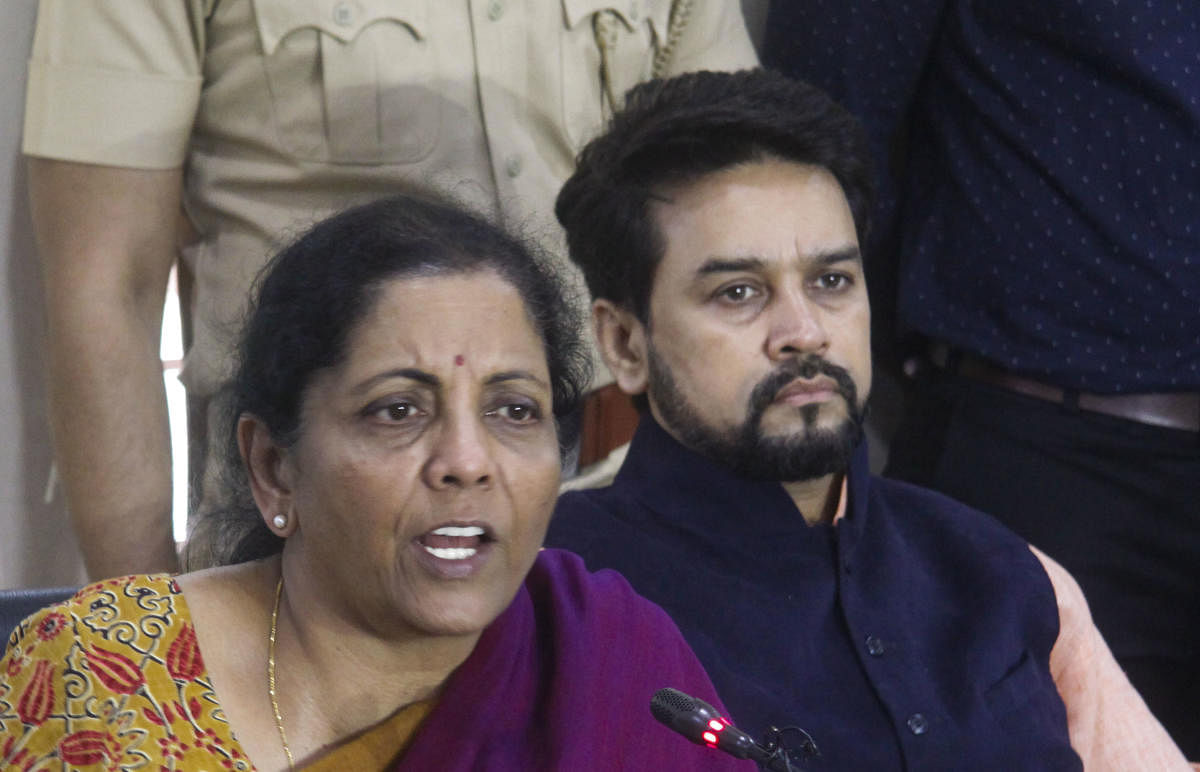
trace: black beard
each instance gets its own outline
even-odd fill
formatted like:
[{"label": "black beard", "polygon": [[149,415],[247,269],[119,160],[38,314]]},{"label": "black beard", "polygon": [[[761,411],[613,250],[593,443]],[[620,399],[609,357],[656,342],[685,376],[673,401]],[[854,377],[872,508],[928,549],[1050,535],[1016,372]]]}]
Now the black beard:
[{"label": "black beard", "polygon": [[[859,404],[856,385],[848,371],[816,355],[787,360],[755,386],[748,401],[746,419],[741,426],[728,430],[720,430],[705,422],[700,413],[682,394],[670,370],[651,345],[648,350],[648,387],[663,422],[685,446],[747,478],[783,482],[808,480],[846,471],[855,448],[862,440],[865,404]],[[847,403],[848,417],[836,427],[829,429],[814,429],[820,406],[814,403],[798,408],[805,425],[805,432],[789,437],[764,437],[761,424],[764,414],[782,388],[798,378],[810,379],[821,373],[836,381],[837,392]]]}]

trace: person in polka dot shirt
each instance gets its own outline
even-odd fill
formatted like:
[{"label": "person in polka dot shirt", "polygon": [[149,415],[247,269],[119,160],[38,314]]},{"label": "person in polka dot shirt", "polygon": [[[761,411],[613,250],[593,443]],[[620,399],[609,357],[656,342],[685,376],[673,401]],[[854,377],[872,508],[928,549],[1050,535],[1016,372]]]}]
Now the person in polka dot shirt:
[{"label": "person in polka dot shirt", "polygon": [[1063,564],[1082,584],[1096,620],[1122,666],[1189,757],[1200,757],[1200,571],[1200,332],[1200,5],[1191,0],[1015,0],[999,4],[960,0],[793,0],[771,3],[764,46],[766,64],[825,88],[865,122],[883,175],[878,226],[868,254],[879,360],[910,377],[903,420],[891,445],[887,474],[933,487],[993,514]]}]

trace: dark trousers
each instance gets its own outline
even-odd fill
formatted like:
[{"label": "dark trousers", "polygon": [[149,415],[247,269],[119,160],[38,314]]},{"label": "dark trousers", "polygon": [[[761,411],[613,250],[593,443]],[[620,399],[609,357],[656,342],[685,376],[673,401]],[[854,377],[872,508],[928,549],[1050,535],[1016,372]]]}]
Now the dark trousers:
[{"label": "dark trousers", "polygon": [[1066,567],[1082,585],[1096,623],[1132,682],[1189,758],[1200,759],[1200,433],[1155,427],[1103,415],[1079,411],[932,369],[918,381],[891,448],[886,475],[936,489],[994,516]]}]

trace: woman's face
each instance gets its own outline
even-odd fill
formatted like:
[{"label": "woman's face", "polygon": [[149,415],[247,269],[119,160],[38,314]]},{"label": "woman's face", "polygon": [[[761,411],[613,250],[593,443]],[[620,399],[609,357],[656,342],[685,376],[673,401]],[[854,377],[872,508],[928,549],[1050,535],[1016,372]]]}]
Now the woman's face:
[{"label": "woman's face", "polygon": [[300,440],[284,452],[279,468],[290,492],[290,512],[298,527],[288,540],[288,552],[302,557],[304,573],[366,625],[427,634],[469,634],[483,629],[509,604],[540,548],[555,500],[560,466],[548,369],[542,343],[529,320],[519,293],[496,273],[488,270],[466,274],[395,279],[383,285],[369,314],[351,331],[343,364],[316,375],[303,400]]}]

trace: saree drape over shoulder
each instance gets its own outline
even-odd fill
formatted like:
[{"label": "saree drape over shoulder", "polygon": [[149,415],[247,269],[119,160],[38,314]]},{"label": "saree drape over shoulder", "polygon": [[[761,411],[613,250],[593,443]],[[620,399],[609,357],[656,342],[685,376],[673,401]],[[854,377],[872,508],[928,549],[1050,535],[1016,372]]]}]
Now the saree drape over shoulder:
[{"label": "saree drape over shoulder", "polygon": [[[314,767],[413,770],[739,769],[751,772],[755,767],[690,743],[653,721],[648,708],[653,692],[668,685],[720,706],[709,680],[666,613],[634,593],[622,577],[612,572],[588,573],[573,553],[543,550],[510,607],[485,630],[471,656],[450,676],[432,708],[427,703],[410,706],[311,760]],[[166,576],[133,576],[89,585],[68,601],[31,616],[13,631],[0,666],[0,768],[33,770],[59,768],[130,770],[254,769],[229,726],[208,677],[185,600],[176,582]]]}]

